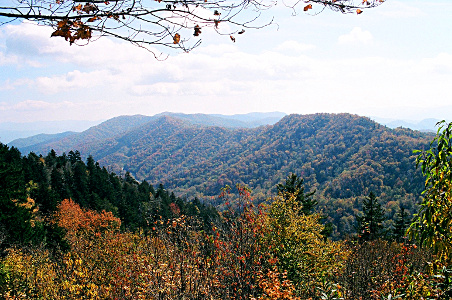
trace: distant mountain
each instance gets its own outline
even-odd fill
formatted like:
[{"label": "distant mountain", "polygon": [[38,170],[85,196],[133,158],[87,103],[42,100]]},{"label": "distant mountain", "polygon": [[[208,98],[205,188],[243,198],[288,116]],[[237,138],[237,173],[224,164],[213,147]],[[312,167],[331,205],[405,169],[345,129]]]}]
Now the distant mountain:
[{"label": "distant mountain", "polygon": [[239,182],[252,188],[256,199],[262,201],[275,193],[275,186],[291,173],[296,173],[302,177],[308,190],[315,190],[320,209],[334,226],[335,232],[349,233],[354,231],[355,214],[360,212],[363,197],[372,190],[384,206],[389,217],[393,217],[401,205],[410,212],[415,211],[423,189],[423,177],[415,167],[415,157],[413,150],[426,148],[433,135],[404,128],[389,129],[368,118],[347,114],[288,115],[273,125],[262,126],[253,128],[235,127],[241,120],[231,119],[233,123],[227,123],[228,117],[197,115],[164,114],[151,117],[141,116],[125,116],[112,119],[79,134],[75,134],[44,145],[29,146],[24,149],[45,155],[52,148],[59,153],[78,149],[83,157],[92,156],[103,165],[120,174],[127,170],[138,180],[144,179],[155,185],[160,183],[181,195],[192,195],[219,205],[216,195],[226,184],[232,186]]},{"label": "distant mountain", "polygon": [[263,113],[257,112],[252,113],[243,114],[227,115],[212,115],[215,116],[232,120],[236,120],[248,125],[249,126],[241,126],[244,127],[251,127],[251,128],[260,126],[265,125],[272,125],[276,123],[288,114],[280,112]]},{"label": "distant mountain", "polygon": [[389,127],[390,128],[395,128],[399,127],[408,128],[415,130],[426,132],[436,132],[437,129],[436,124],[441,120],[431,118],[418,121],[397,120],[380,118],[371,118],[373,119],[381,124]]},{"label": "distant mountain", "polygon": [[41,134],[35,135],[31,137],[25,138],[21,138],[17,139],[10,143],[10,145],[14,146],[14,147],[22,149],[26,149],[28,147],[32,146],[36,147],[38,145],[55,142],[69,136],[76,134],[76,132],[68,131],[67,132],[52,134]]},{"label": "distant mountain", "polygon": [[[151,120],[152,117],[137,115],[132,116],[122,116],[113,118],[82,132],[54,140],[48,143],[30,144],[26,139],[22,139],[21,142],[29,145],[25,147],[17,147],[21,152],[25,154],[32,151],[38,154],[43,154],[47,153],[51,150],[66,152],[73,149],[77,149],[81,152],[85,153],[89,144],[94,144],[101,141],[123,133],[133,128]],[[16,146],[17,141],[16,140],[9,143],[10,146]],[[36,137],[31,137],[28,139],[33,139]]]},{"label": "distant mountain", "polygon": [[10,144],[10,142],[17,139],[30,137],[39,134],[55,134],[69,131],[76,132],[80,132],[85,130],[100,123],[102,121],[74,120],[65,120],[63,121],[48,121],[26,122],[21,123],[17,122],[0,122],[0,142],[4,144]]},{"label": "distant mountain", "polygon": [[[166,112],[152,116],[146,116],[140,115],[115,117],[90,128],[67,139],[64,135],[50,139],[50,137],[45,135],[38,135],[11,141],[8,145],[18,147],[22,153],[28,153],[32,151],[41,154],[46,154],[52,149],[60,153],[69,151],[73,149],[77,149],[83,153],[93,145],[102,140],[112,138],[139,126],[157,119],[163,116],[171,116],[188,122],[191,124],[205,126],[215,126],[229,128],[252,128],[264,125],[273,124],[282,118],[285,114],[280,112],[262,113],[254,113],[239,115],[218,115],[196,114],[187,114]],[[47,142],[41,139],[49,137]]]}]

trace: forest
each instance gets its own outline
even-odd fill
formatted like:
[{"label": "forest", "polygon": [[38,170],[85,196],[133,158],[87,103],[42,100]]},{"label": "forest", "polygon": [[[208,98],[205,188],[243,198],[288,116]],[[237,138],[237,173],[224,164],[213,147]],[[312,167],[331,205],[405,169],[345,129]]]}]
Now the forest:
[{"label": "forest", "polygon": [[402,204],[394,215],[391,228],[383,226],[389,215],[379,201],[378,190],[366,192],[359,198],[361,210],[356,212],[354,232],[339,240],[331,238],[332,226],[319,208],[321,198],[317,198],[302,176],[291,173],[277,185],[273,195],[263,202],[256,204],[253,191],[244,184],[224,185],[215,197],[223,205],[215,207],[197,198],[180,198],[160,184],[157,188],[145,180],[138,182],[129,172],[119,176],[103,167],[90,156],[84,161],[77,150],[58,155],[52,150],[46,156],[30,153],[23,157],[18,149],[0,144],[0,227],[1,233],[0,294],[3,299],[398,299],[449,299],[452,295],[450,273],[451,233],[450,224],[452,125],[443,124],[426,148],[416,153],[416,163],[422,175],[421,189],[423,193],[415,219]]},{"label": "forest", "polygon": [[342,239],[355,232],[355,217],[362,209],[362,201],[370,192],[374,192],[378,200],[384,207],[389,218],[384,221],[387,228],[394,226],[394,217],[402,206],[410,216],[417,212],[424,181],[420,170],[416,170],[414,149],[426,149],[434,135],[402,128],[390,129],[364,117],[348,114],[326,114],[294,115],[285,116],[276,124],[252,128],[236,127],[237,123],[231,123],[226,127],[226,120],[204,115],[170,115],[149,117],[141,116],[123,116],[109,120],[82,133],[45,143],[20,147],[21,152],[27,154],[31,151],[40,155],[47,155],[52,149],[60,155],[78,149],[84,161],[90,155],[107,169],[123,176],[127,170],[134,179],[146,181],[155,186],[162,184],[177,196],[198,198],[201,202],[221,206],[222,202],[217,196],[223,186],[247,185],[253,192],[253,204],[257,206],[277,193],[276,188],[291,172],[301,177],[308,192],[315,192],[313,196],[318,202],[317,211],[323,213],[332,227],[332,239]]}]

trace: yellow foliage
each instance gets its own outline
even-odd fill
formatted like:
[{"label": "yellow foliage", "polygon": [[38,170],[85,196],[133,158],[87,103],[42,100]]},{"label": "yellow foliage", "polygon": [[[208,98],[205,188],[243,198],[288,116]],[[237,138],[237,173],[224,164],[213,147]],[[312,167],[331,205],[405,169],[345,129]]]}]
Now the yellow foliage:
[{"label": "yellow foliage", "polygon": [[268,207],[266,216],[267,220],[267,232],[263,239],[263,242],[273,255],[278,259],[277,264],[280,273],[287,272],[287,278],[292,281],[296,287],[297,295],[302,296],[313,292],[317,286],[321,285],[323,279],[330,277],[341,268],[348,253],[342,243],[325,240],[321,233],[324,227],[319,221],[321,215],[303,215],[301,204],[295,201],[295,197],[284,198],[279,196],[275,198],[272,204]]}]

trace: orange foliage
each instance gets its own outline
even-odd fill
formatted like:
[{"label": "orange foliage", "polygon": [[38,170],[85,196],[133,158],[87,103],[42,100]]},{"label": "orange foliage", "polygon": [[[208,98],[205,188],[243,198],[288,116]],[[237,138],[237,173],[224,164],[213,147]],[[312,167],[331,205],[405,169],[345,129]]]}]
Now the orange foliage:
[{"label": "orange foliage", "polygon": [[57,222],[59,226],[67,230],[68,234],[71,235],[80,230],[87,233],[92,233],[108,231],[115,231],[119,230],[122,221],[110,212],[103,211],[99,213],[95,211],[82,209],[77,203],[70,199],[64,199],[58,207],[56,215]]},{"label": "orange foliage", "polygon": [[[262,289],[263,293],[258,299],[259,300],[300,300],[301,298],[295,296],[295,289],[291,281],[287,279],[286,273],[280,274],[276,266],[274,266],[272,270],[268,270],[267,274],[259,273],[259,287]],[[256,300],[254,297],[250,300]]]}]

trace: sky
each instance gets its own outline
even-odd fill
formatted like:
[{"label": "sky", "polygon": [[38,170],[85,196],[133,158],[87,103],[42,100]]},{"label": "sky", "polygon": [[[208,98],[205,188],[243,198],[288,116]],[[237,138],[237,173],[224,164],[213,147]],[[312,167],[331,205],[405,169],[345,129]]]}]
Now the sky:
[{"label": "sky", "polygon": [[171,52],[167,59],[160,61],[148,52],[131,44],[108,38],[101,38],[84,46],[69,45],[60,37],[50,37],[53,30],[27,22],[0,26],[0,124],[7,122],[34,124],[30,122],[74,120],[99,121],[122,115],[144,114],[149,115],[166,112],[233,114],[276,111],[301,114],[345,112],[390,119],[421,120],[427,118],[452,119],[452,0],[417,0],[388,0],[378,7],[366,10],[360,15],[324,11],[318,15],[306,14],[301,10],[295,17],[289,8],[279,5],[265,12],[258,21],[264,24],[274,16],[274,24],[261,29],[247,30],[243,35],[236,35],[236,42],[211,30],[202,31],[202,45],[188,53]]}]

